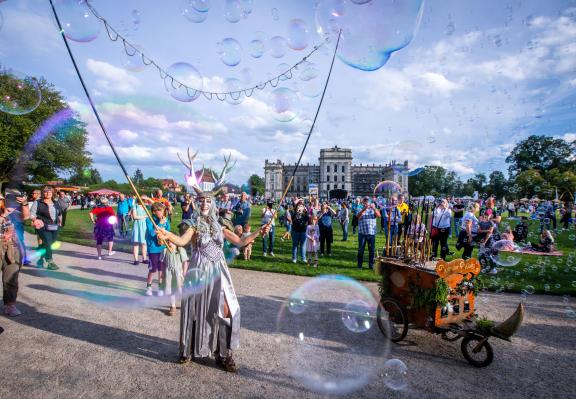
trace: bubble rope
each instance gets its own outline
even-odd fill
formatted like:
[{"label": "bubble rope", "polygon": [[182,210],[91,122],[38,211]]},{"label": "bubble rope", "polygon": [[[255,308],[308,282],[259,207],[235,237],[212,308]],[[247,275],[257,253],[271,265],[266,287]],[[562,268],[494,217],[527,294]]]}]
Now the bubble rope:
[{"label": "bubble rope", "polygon": [[170,84],[174,89],[185,88],[187,94],[192,98],[196,97],[199,92],[207,99],[211,101],[214,97],[221,101],[225,101],[227,96],[234,100],[239,99],[242,94],[247,97],[251,97],[255,89],[261,90],[265,89],[267,85],[276,88],[281,80],[288,80],[293,78],[293,71],[308,60],[312,55],[328,42],[328,39],[319,45],[315,45],[311,51],[298,62],[285,71],[267,80],[250,87],[238,90],[223,92],[213,92],[191,87],[180,81],[170,74],[155,61],[148,57],[133,44],[131,43],[115,29],[109,24],[107,20],[98,13],[88,0],[85,0],[85,4],[92,14],[103,23],[110,40],[114,42],[121,40],[123,45],[124,51],[128,56],[132,57],[138,54],[145,66],[154,66],[158,71],[161,79],[165,80],[169,78]]}]

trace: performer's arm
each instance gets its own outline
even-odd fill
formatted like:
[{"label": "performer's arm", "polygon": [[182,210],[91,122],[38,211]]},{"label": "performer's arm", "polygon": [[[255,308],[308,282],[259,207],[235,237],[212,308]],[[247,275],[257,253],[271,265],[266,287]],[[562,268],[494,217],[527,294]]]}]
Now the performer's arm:
[{"label": "performer's arm", "polygon": [[169,232],[162,228],[156,229],[156,233],[160,239],[166,240],[171,242],[178,246],[182,247],[187,245],[191,240],[196,230],[193,228],[188,229],[182,236],[179,236],[170,232]]},{"label": "performer's arm", "polygon": [[260,229],[249,235],[243,238],[238,237],[235,233],[223,227],[223,232],[225,239],[234,245],[238,247],[243,247],[251,243],[257,238],[264,235],[268,232],[270,228],[268,225],[263,225]]}]

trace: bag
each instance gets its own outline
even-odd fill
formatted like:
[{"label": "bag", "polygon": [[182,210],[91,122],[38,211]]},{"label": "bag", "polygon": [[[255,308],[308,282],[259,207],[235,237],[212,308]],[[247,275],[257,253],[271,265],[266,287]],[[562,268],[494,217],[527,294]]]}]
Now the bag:
[{"label": "bag", "polygon": [[45,225],[46,230],[49,231],[57,231],[58,229],[58,225],[56,224],[49,224]]},{"label": "bag", "polygon": [[430,234],[430,238],[434,239],[438,237],[439,233],[439,229],[436,227],[432,227],[431,230]]}]

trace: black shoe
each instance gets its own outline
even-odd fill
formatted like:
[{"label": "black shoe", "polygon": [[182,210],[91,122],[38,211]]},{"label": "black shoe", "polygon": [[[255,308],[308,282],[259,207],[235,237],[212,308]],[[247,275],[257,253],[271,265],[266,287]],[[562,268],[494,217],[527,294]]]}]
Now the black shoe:
[{"label": "black shoe", "polygon": [[133,265],[138,265],[139,263],[139,261],[135,260],[134,262],[133,260]]}]

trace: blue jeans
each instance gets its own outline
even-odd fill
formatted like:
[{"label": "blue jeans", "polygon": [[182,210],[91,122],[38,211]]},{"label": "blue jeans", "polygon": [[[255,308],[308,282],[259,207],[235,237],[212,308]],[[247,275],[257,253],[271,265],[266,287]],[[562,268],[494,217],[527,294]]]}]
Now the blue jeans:
[{"label": "blue jeans", "polygon": [[459,234],[461,229],[461,222],[462,218],[454,218],[454,234],[457,238]]},{"label": "blue jeans", "polygon": [[268,234],[262,238],[263,242],[263,252],[266,253],[273,253],[274,251],[274,244],[275,230],[275,226],[271,224],[270,229]]},{"label": "blue jeans", "polygon": [[299,232],[291,231],[292,245],[292,259],[295,260],[297,259],[297,253],[298,247],[300,250],[301,258],[304,263],[306,260],[306,232]]},{"label": "blue jeans", "polygon": [[344,223],[340,226],[342,227],[343,235],[343,241],[347,241],[348,237],[348,231],[349,225],[348,223]]},{"label": "blue jeans", "polygon": [[363,261],[365,248],[366,244],[368,244],[369,258],[368,263],[371,270],[374,264],[375,246],[375,235],[369,235],[358,233],[358,242],[359,244],[358,249],[357,260],[358,268],[362,268]]}]

